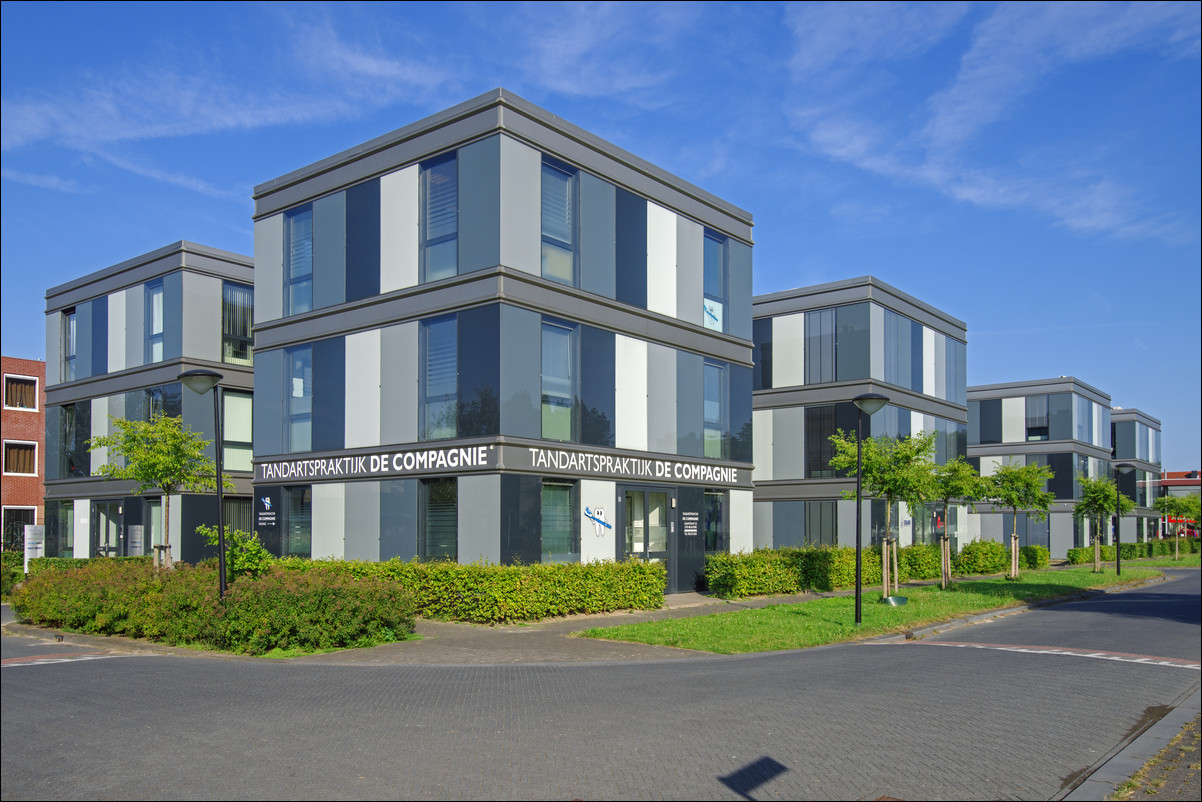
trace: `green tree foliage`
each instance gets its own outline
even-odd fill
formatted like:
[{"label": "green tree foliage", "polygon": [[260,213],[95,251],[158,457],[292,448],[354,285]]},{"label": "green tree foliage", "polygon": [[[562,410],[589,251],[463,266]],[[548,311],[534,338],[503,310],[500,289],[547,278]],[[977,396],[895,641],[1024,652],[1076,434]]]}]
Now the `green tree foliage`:
[{"label": "green tree foliage", "polygon": [[[209,443],[183,424],[182,419],[154,412],[148,422],[110,417],[113,433],[88,440],[88,450],[108,449],[109,461],[95,469],[94,474],[111,479],[134,481],[139,494],[155,489],[162,493],[164,516],[164,555],[166,567],[172,568],[169,519],[169,496],[182,490],[193,492],[207,492],[215,489],[215,463],[205,457],[205,449]],[[232,490],[233,484],[227,478],[222,485]]]},{"label": "green tree foliage", "polygon": [[981,498],[984,492],[983,482],[975,469],[962,458],[958,457],[941,465],[935,466],[932,472],[933,490],[933,498],[942,504],[943,510],[944,531],[941,544],[941,587],[946,589],[950,583],[951,569],[951,556],[947,533],[949,505],[954,501],[964,502],[975,510],[973,502]]},{"label": "green tree foliage", "polygon": [[1010,509],[1013,514],[1010,579],[1018,579],[1019,555],[1017,529],[1018,512],[1023,511],[1039,520],[1045,520],[1054,498],[1053,494],[1045,490],[1048,481],[1054,477],[1054,473],[1046,466],[1031,464],[1021,466],[1003,465],[998,467],[994,473],[985,479],[982,500]]},{"label": "green tree foliage", "polygon": [[[227,582],[231,583],[238,577],[244,576],[255,577],[262,576],[276,559],[261,542],[257,533],[250,533],[225,526]],[[195,530],[209,546],[218,546],[220,542],[216,526],[201,525]]]},{"label": "green tree foliage", "polygon": [[1074,516],[1081,519],[1092,519],[1094,523],[1094,571],[1101,571],[1101,541],[1106,520],[1114,513],[1117,497],[1122,505],[1120,514],[1128,514],[1134,507],[1134,502],[1127,497],[1117,493],[1115,483],[1110,476],[1089,477],[1082,475],[1077,478],[1080,489],[1080,498],[1074,505]]},{"label": "green tree foliage", "polygon": [[[934,499],[933,460],[936,433],[913,434],[901,440],[887,437],[868,438],[863,441],[862,472],[862,488],[864,496],[886,501],[886,536],[882,544],[885,572],[883,593],[887,597],[890,592],[888,580],[888,544],[892,527],[892,506],[899,501],[904,501],[913,510],[919,510],[926,502]],[[830,462],[832,468],[854,478],[857,465],[857,436],[840,430],[829,438],[835,448],[835,453]],[[844,499],[855,499],[855,491],[844,491]]]}]

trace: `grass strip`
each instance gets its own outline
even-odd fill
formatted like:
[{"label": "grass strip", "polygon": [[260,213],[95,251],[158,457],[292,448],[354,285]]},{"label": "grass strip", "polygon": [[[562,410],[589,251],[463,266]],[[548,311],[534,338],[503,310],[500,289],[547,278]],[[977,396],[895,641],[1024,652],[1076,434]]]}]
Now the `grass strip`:
[{"label": "grass strip", "polygon": [[896,633],[985,611],[1075,595],[1083,591],[1143,581],[1160,574],[1155,568],[1128,567],[1119,578],[1111,567],[1096,575],[1090,566],[1063,570],[1023,572],[1013,583],[1001,577],[957,582],[947,591],[931,586],[904,588],[900,593],[909,599],[906,605],[894,607],[881,603],[880,591],[864,593],[862,627],[854,626],[854,597],[850,595],[824,598],[806,602],[675,619],[588,629],[580,636],[676,647],[721,654],[732,654],[797,649]]}]

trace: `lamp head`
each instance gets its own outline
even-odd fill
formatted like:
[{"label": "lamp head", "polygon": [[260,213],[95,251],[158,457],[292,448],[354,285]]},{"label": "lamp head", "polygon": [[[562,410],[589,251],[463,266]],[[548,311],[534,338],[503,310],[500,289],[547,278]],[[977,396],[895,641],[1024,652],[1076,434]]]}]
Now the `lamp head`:
[{"label": "lamp head", "polygon": [[1113,466],[1116,472],[1124,474],[1128,474],[1135,469],[1136,466],[1132,464],[1123,462],[1124,463],[1117,463]]},{"label": "lamp head", "polygon": [[187,387],[196,393],[203,394],[214,388],[224,376],[217,371],[206,369],[193,369],[179,374],[178,379]]},{"label": "lamp head", "polygon": [[889,401],[888,397],[877,393],[866,393],[857,396],[853,399],[853,403],[862,411],[871,416],[884,407]]}]

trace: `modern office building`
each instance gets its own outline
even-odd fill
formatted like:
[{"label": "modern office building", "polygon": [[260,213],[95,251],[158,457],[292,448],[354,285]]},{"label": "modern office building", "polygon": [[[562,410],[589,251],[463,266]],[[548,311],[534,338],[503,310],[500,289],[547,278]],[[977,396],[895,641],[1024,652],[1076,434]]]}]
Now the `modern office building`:
[{"label": "modern office building", "polygon": [[[1000,464],[1042,464],[1055,473],[1047,488],[1055,497],[1046,520],[1040,521],[1022,512],[1018,516],[1019,546],[1041,545],[1049,548],[1053,558],[1064,558],[1069,548],[1086,546],[1089,541],[1088,523],[1073,517],[1073,504],[1080,496],[1079,476],[1099,477],[1110,472],[1111,446],[1111,398],[1107,394],[1072,377],[968,387],[968,455],[983,477],[992,475]],[[975,513],[969,516],[972,537],[1007,542],[1013,525],[1013,513],[978,502]]]},{"label": "modern office building", "polygon": [[[966,323],[873,277],[863,277],[755,297],[753,305],[755,362],[754,375],[754,544],[758,548],[820,544],[855,545],[855,502],[841,499],[842,492],[855,489],[855,479],[837,475],[828,465],[835,450],[829,439],[838,429],[855,435],[858,411],[851,399],[874,391],[890,398],[886,407],[865,418],[863,437],[936,433],[936,461],[940,463],[967,454]],[[944,526],[942,506],[912,512],[902,503],[892,516],[893,531],[902,545],[931,542]],[[864,531],[877,543],[886,523],[885,501],[864,501]],[[946,527],[954,539],[961,528],[962,510],[952,508]]]},{"label": "modern office building", "polygon": [[496,90],[255,188],[255,526],[275,553],[374,560],[446,558],[504,564],[639,557],[667,562],[669,591],[693,589],[709,552],[751,548],[751,214],[503,90]]},{"label": "modern office building", "polygon": [[1136,503],[1135,511],[1123,518],[1120,527],[1120,536],[1125,542],[1141,541],[1159,536],[1160,517],[1152,506],[1157,495],[1157,484],[1162,469],[1161,442],[1161,422],[1138,409],[1114,407],[1111,413],[1111,432],[1113,461],[1135,466],[1131,472],[1117,474],[1118,488]]},{"label": "modern office building", "polygon": [[[109,460],[107,452],[87,450],[88,439],[112,432],[112,419],[148,420],[154,411],[183,418],[184,425],[214,441],[214,408],[212,394],[200,395],[182,387],[177,376],[186,369],[205,368],[221,372],[224,391],[224,466],[236,489],[226,496],[226,522],[247,530],[250,526],[253,272],[250,258],[186,242],[178,242],[46,291],[47,383],[45,417],[45,515],[47,556],[136,555],[164,542],[162,497],[151,493],[137,495],[133,483],[94,477],[95,469]],[[169,528],[174,559],[195,562],[207,554],[194,530],[199,523],[216,523],[215,495],[184,494],[170,498]]]},{"label": "modern office building", "polygon": [[45,385],[45,363],[40,360],[1,357],[0,367],[3,377],[3,407],[0,411],[0,429],[3,441],[3,471],[0,477],[0,501],[3,517],[3,539],[5,549],[22,548],[25,525],[37,525],[43,523],[43,480]]}]

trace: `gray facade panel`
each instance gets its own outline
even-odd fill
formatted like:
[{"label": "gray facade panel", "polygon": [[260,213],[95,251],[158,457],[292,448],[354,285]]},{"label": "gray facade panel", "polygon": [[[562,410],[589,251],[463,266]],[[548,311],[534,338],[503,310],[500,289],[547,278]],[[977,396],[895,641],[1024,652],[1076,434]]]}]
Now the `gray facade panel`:
[{"label": "gray facade panel", "polygon": [[649,344],[647,350],[648,374],[648,401],[647,422],[649,450],[671,454],[676,452],[677,442],[677,403],[678,399],[677,376],[677,353],[675,349],[657,344]]},{"label": "gray facade panel", "polygon": [[752,248],[748,245],[731,239],[728,244],[729,248],[729,321],[726,330],[733,336],[747,340],[752,339]]},{"label": "gray facade panel", "polygon": [[703,384],[704,380],[704,359],[699,355],[683,351],[677,351],[676,379],[677,453],[683,456],[701,456],[704,452],[703,426],[704,404]]},{"label": "gray facade panel", "polygon": [[62,351],[62,316],[58,313],[51,313],[46,316],[46,346],[45,350],[46,370],[46,385],[61,383]]},{"label": "gray facade panel", "polygon": [[345,302],[346,268],[346,193],[338,193],[327,197],[317,199],[313,204],[313,308],[336,305]]},{"label": "gray facade panel", "polygon": [[[163,277],[164,330],[163,335],[163,361],[169,361],[181,358],[183,352],[183,323],[184,313],[183,272],[177,271]],[[217,317],[217,326],[220,327],[220,316]],[[210,320],[209,325],[214,323]]]},{"label": "gray facade panel", "polygon": [[500,262],[500,217],[501,213],[500,160],[500,135],[467,145],[458,151],[458,178],[459,216],[458,243],[459,273],[464,274],[497,266]]},{"label": "gray facade panel", "polygon": [[[676,308],[676,317],[682,321],[700,326],[704,323],[702,313],[704,298],[704,230],[699,224],[678,215],[677,219]],[[751,338],[749,333],[746,339]]]},{"label": "gray facade panel", "polygon": [[255,355],[253,422],[255,456],[283,453],[283,422],[282,417],[285,401],[283,397],[285,363],[283,350],[259,351]]},{"label": "gray facade panel", "polygon": [[580,255],[581,289],[609,298],[614,298],[616,294],[616,233],[615,206],[616,188],[611,184],[586,172],[580,172]]},{"label": "gray facade panel", "polygon": [[344,559],[351,560],[375,561],[380,559],[382,531],[381,522],[381,482],[370,481],[346,483],[345,500],[344,550]]},{"label": "gray facade panel", "polygon": [[206,458],[211,460],[215,459],[214,437],[214,404],[212,390],[203,394],[197,393],[181,385],[180,394],[183,423],[209,443],[205,449]]},{"label": "gray facade panel", "polygon": [[[93,307],[91,303],[82,303],[76,309],[76,318],[75,322],[76,334],[75,377],[76,381],[92,376],[93,352]],[[107,342],[102,342],[94,345],[98,348],[107,348]]]},{"label": "gray facade panel", "polygon": [[500,263],[532,274],[541,274],[541,173],[542,157],[540,152],[508,137],[499,137],[501,187],[504,194],[504,202],[500,208]]},{"label": "gray facade panel", "polygon": [[125,320],[126,334],[126,369],[137,367],[144,364],[145,356],[144,340],[145,336],[145,292],[144,285],[139,285],[126,290]]},{"label": "gray facade panel", "polygon": [[278,214],[255,222],[254,227],[254,281],[256,289],[255,296],[254,323],[279,319],[283,315],[283,294],[284,214]]},{"label": "gray facade panel", "polygon": [[382,443],[408,443],[417,442],[419,353],[418,323],[410,323],[387,327],[381,330],[381,356],[380,379],[381,407],[380,438]]},{"label": "gray facade panel", "polygon": [[506,435],[537,438],[541,437],[541,376],[540,361],[537,357],[541,352],[541,315],[530,310],[503,304],[500,308],[501,343],[500,354],[501,432]]},{"label": "gray facade panel", "polygon": [[805,478],[803,441],[804,425],[804,407],[797,406],[772,410],[773,420],[772,427],[773,439],[772,454],[773,478],[777,480],[801,480]]},{"label": "gray facade panel", "polygon": [[497,521],[501,511],[500,502],[501,478],[500,473],[476,476],[471,475],[458,477],[458,563],[465,564],[479,562],[500,563],[500,543],[497,534]]},{"label": "gray facade panel", "polygon": [[[180,325],[182,340],[182,353],[186,353],[190,358],[221,362],[222,316],[222,281],[214,277],[183,272],[181,289],[184,314]],[[165,318],[165,329],[173,326],[169,318]]]},{"label": "gray facade panel", "polygon": [[402,561],[408,561],[418,556],[419,498],[420,484],[418,479],[392,479],[379,482],[380,493],[379,502],[379,559],[383,561],[396,558]]}]

